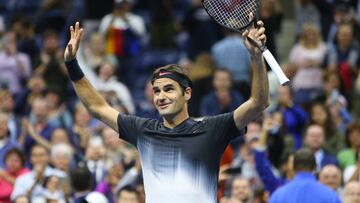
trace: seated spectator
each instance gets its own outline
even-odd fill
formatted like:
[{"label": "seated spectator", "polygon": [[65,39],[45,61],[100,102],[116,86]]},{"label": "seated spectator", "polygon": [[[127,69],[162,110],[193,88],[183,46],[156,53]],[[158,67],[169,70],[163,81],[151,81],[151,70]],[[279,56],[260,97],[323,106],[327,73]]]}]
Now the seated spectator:
[{"label": "seated spectator", "polygon": [[46,84],[44,79],[41,75],[37,74],[33,74],[29,79],[25,88],[23,88],[19,95],[16,97],[15,110],[16,113],[22,115],[29,115],[33,101],[37,98],[41,98],[45,95],[46,87],[47,89]]},{"label": "seated spectator", "polygon": [[348,126],[345,136],[345,142],[347,147],[339,152],[337,155],[337,158],[342,169],[344,169],[348,166],[357,164],[356,163],[356,152],[360,147],[360,122],[354,122]]},{"label": "seated spectator", "polygon": [[246,179],[241,177],[237,177],[232,181],[231,188],[231,195],[228,199],[228,197],[223,197],[225,198],[221,199],[220,203],[249,203],[253,202],[253,194],[251,186],[249,180]]},{"label": "seated spectator", "polygon": [[319,202],[336,203],[340,203],[340,200],[336,193],[329,188],[323,185],[316,181],[316,177],[311,172],[316,168],[316,164],[315,157],[312,151],[308,149],[301,149],[295,153],[294,160],[294,169],[296,174],[293,180],[288,183],[275,191],[272,195],[270,199],[269,203],[289,203],[312,202]]},{"label": "seated spectator", "polygon": [[61,97],[65,99],[68,95],[68,86],[69,82],[67,78],[67,74],[63,60],[63,53],[60,46],[60,40],[59,36],[57,32],[53,30],[48,30],[44,33],[43,40],[43,46],[41,49],[40,57],[36,59],[34,73],[42,75],[45,81],[47,88],[54,89],[59,92]]},{"label": "seated spectator", "polygon": [[52,89],[48,89],[46,93],[45,98],[47,100],[48,108],[48,119],[49,123],[55,126],[67,129],[71,129],[72,123],[73,123],[71,114],[67,108],[63,98],[62,99],[60,93],[58,90]]},{"label": "seated spectator", "polygon": [[348,23],[344,23],[339,25],[336,35],[335,45],[330,47],[327,59],[327,68],[331,70],[335,70],[339,73],[342,83],[342,87],[341,91],[344,92],[345,97],[347,98],[350,103],[351,97],[354,86],[354,80],[358,69],[360,65],[360,55],[358,46],[355,44],[353,36],[354,32],[352,25]]},{"label": "seated spectator", "polygon": [[342,178],[342,174],[341,171],[338,166],[331,164],[324,166],[319,173],[319,177],[318,178],[320,183],[322,183],[332,189],[337,192],[338,195],[341,199],[343,196],[343,189],[341,185],[342,181],[341,176]]},{"label": "seated spectator", "polygon": [[86,157],[85,155],[86,164],[91,173],[94,178],[93,179],[94,183],[91,185],[93,185],[93,189],[95,189],[96,185],[103,181],[107,172],[110,163],[106,163],[106,152],[105,147],[100,137],[94,137],[89,140],[89,143],[86,150]]},{"label": "seated spectator", "polygon": [[304,145],[314,153],[316,162],[316,171],[320,171],[323,167],[329,164],[339,165],[338,164],[338,163],[335,156],[330,154],[325,150],[324,149],[325,138],[325,134],[324,130],[321,125],[313,124],[307,127],[304,140]]},{"label": "seated spectator", "polygon": [[137,190],[134,187],[130,186],[125,186],[124,188],[120,190],[117,196],[117,200],[116,203],[140,203],[139,198],[139,194]]},{"label": "seated spectator", "polygon": [[10,203],[10,198],[16,178],[20,176],[21,175],[28,173],[29,171],[25,166],[25,158],[23,154],[20,150],[16,148],[13,148],[6,152],[4,159],[5,163],[5,167],[2,169],[0,169],[0,202],[5,203]]},{"label": "seated spectator", "polygon": [[287,86],[282,86],[284,87],[279,87],[278,103],[278,107],[277,108],[282,112],[284,125],[287,130],[287,131],[294,141],[294,148],[297,149],[301,148],[303,139],[302,136],[305,126],[308,121],[308,115],[302,107],[295,103],[294,102],[291,88]]},{"label": "seated spectator", "polygon": [[4,158],[6,154],[10,149],[15,148],[20,148],[20,146],[18,142],[10,139],[9,137],[8,120],[9,119],[7,114],[0,112],[0,168],[4,169],[6,164],[5,165],[5,160]]},{"label": "seated spectator", "polygon": [[114,92],[117,97],[123,104],[126,108],[126,109],[130,114],[134,114],[135,113],[135,109],[132,98],[131,94],[127,86],[116,79],[115,73],[115,69],[114,65],[109,62],[106,61],[99,65],[98,78],[94,84],[95,87],[99,90],[105,91],[108,92]]},{"label": "seated spectator", "polygon": [[116,197],[116,187],[119,182],[123,176],[124,174],[124,169],[122,165],[118,165],[114,164],[109,170],[105,177],[104,181],[100,182],[96,187],[96,191],[101,193],[105,195],[109,202],[110,203],[115,203],[117,198]]},{"label": "seated spectator", "polygon": [[352,121],[352,117],[349,112],[347,108],[349,107],[346,99],[342,93],[340,91],[341,87],[341,79],[337,71],[335,70],[328,70],[323,74],[324,86],[324,90],[326,101],[326,105],[329,109],[331,114],[331,117],[336,127],[342,135],[344,135],[346,130],[347,125],[351,123]]},{"label": "seated spectator", "polygon": [[[211,52],[214,59],[217,67],[222,67],[226,69],[231,73],[234,84],[234,88],[244,95],[244,99],[248,99],[250,95],[250,56],[243,42],[241,35],[238,33],[227,29],[226,33],[226,37],[219,41],[214,44],[211,49]],[[241,63],[238,62],[241,61]]]},{"label": "seated spectator", "polygon": [[11,195],[11,200],[15,200],[18,196],[25,195],[29,196],[31,200],[39,196],[41,196],[45,189],[42,184],[46,176],[56,176],[60,178],[65,178],[65,173],[56,169],[51,168],[49,165],[49,154],[48,150],[44,147],[40,145],[34,145],[31,150],[31,156],[30,154],[31,163],[33,167],[31,172],[22,175],[17,178],[14,185],[14,189]]},{"label": "seated spectator", "polygon": [[289,62],[293,64],[291,65],[296,68],[296,72],[292,81],[292,86],[294,93],[294,99],[295,103],[301,104],[305,104],[313,100],[320,95],[323,87],[322,74],[321,68],[320,66],[324,59],[327,49],[325,43],[321,40],[319,28],[312,24],[304,24],[302,28],[302,32],[301,36],[299,40],[292,48],[290,52],[289,58]]},{"label": "seated spectator", "polygon": [[12,94],[18,94],[22,87],[22,81],[26,81],[30,75],[31,69],[31,63],[30,59],[28,55],[17,51],[17,45],[16,36],[13,31],[9,31],[4,34],[2,41],[2,48],[3,48],[0,52],[0,73],[1,71],[0,80],[0,84],[4,86],[9,89]]},{"label": "seated spectator", "polygon": [[90,192],[92,187],[93,181],[93,177],[90,172],[85,163],[81,162],[80,162],[77,167],[70,171],[70,180],[73,191],[73,202],[76,203],[81,203],[85,202],[86,195],[87,196]]},{"label": "seated spectator", "polygon": [[[37,132],[42,137],[47,140],[50,140],[52,132],[54,131],[56,127],[49,123],[48,118],[48,107],[46,99],[42,97],[41,97],[34,99],[34,100],[31,107],[30,122],[34,127],[35,132]],[[25,154],[28,153],[27,156],[29,156],[31,148],[36,144],[35,140],[30,136],[26,136],[24,146],[24,150]]]},{"label": "seated spectator", "polygon": [[351,181],[360,181],[360,162],[359,157],[360,153],[359,148],[356,153],[356,163],[353,165],[349,165],[346,167],[345,168],[343,174],[343,179],[344,183],[347,183]]},{"label": "seated spectator", "polygon": [[324,150],[333,155],[336,155],[343,147],[344,146],[343,141],[343,137],[340,133],[336,127],[334,122],[329,111],[329,110],[325,104],[321,102],[315,102],[311,105],[310,110],[310,119],[309,123],[312,124],[316,124],[322,126],[323,129],[325,134],[325,138],[323,146]]},{"label": "seated spectator", "polygon": [[357,181],[351,181],[345,185],[344,194],[343,203],[360,203],[360,183]]},{"label": "seated spectator", "polygon": [[17,141],[20,135],[22,129],[21,128],[21,118],[15,112],[15,98],[14,98],[9,90],[3,89],[5,90],[0,90],[0,112],[5,112],[8,116],[8,122],[9,138],[13,141]]},{"label": "seated spectator", "polygon": [[61,143],[60,144],[56,144],[52,145],[50,153],[51,153],[51,162],[55,169],[57,169],[66,173],[67,174],[69,174],[71,168],[71,164],[75,162],[73,162],[73,149],[69,144]]},{"label": "seated spectator", "polygon": [[102,64],[106,61],[108,61],[116,67],[118,67],[118,62],[115,56],[109,53],[105,53],[105,40],[103,35],[99,33],[95,32],[91,33],[87,42],[84,46],[82,51],[79,55],[80,60],[83,62],[83,67],[90,70],[94,71]]},{"label": "seated spectator", "polygon": [[234,110],[241,104],[245,101],[244,96],[240,95],[239,92],[232,89],[232,82],[233,84],[231,73],[226,69],[216,69],[213,78],[213,86],[214,90],[207,95],[203,97],[200,107],[200,116],[204,116],[217,115],[217,114],[229,112]]}]

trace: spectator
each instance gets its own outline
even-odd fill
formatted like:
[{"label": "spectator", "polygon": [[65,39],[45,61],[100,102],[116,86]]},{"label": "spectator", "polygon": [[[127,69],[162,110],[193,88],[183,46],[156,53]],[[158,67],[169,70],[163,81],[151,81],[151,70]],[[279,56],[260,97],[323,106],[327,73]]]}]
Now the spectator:
[{"label": "spectator", "polygon": [[[32,106],[30,118],[30,122],[34,127],[35,132],[36,132],[40,135],[47,140],[50,140],[52,132],[54,131],[56,127],[52,125],[48,122],[48,106],[47,102],[45,98],[37,98],[33,101]],[[24,149],[25,155],[26,153],[29,155],[30,150],[35,143],[35,141],[32,137],[28,136],[25,138]]]},{"label": "spectator", "polygon": [[130,91],[126,85],[120,82],[116,79],[115,73],[115,69],[114,64],[105,61],[101,65],[100,63],[99,70],[98,79],[94,84],[95,87],[99,90],[105,91],[108,92],[114,92],[117,97],[126,108],[127,112],[131,114],[135,114],[135,109]]},{"label": "spectator", "polygon": [[336,127],[331,117],[329,110],[324,103],[320,102],[315,102],[311,105],[310,110],[310,119],[309,123],[312,124],[316,124],[322,126],[323,129],[325,134],[325,141],[323,147],[327,152],[333,155],[336,155],[343,147],[343,138]]},{"label": "spectator", "polygon": [[21,118],[17,115],[15,113],[15,103],[14,98],[9,90],[0,90],[0,112],[5,112],[8,116],[8,124],[9,137],[12,141],[16,141],[18,139],[21,132]]},{"label": "spectator", "polygon": [[42,195],[45,189],[42,185],[45,177],[54,175],[60,178],[65,178],[65,173],[56,169],[51,168],[49,165],[49,153],[46,148],[40,145],[34,145],[31,150],[31,155],[30,155],[32,167],[32,172],[28,173],[22,175],[17,178],[14,185],[14,189],[11,195],[11,200],[15,200],[18,196],[25,195],[29,196],[31,200],[37,197]]},{"label": "spectator", "polygon": [[39,44],[38,42],[39,38],[35,35],[35,26],[32,20],[33,20],[31,16],[19,14],[12,19],[12,31],[13,29],[16,34],[17,38],[17,46],[19,51],[26,54],[30,57],[32,64],[33,67],[34,63],[33,59],[37,58],[39,54],[40,50]]},{"label": "spectator", "polygon": [[133,84],[135,77],[134,73],[136,73],[135,58],[140,55],[141,46],[141,42],[146,32],[145,25],[144,21],[142,17],[132,12],[132,8],[133,0],[115,0],[114,8],[112,13],[106,15],[102,18],[99,29],[99,32],[105,37],[106,51],[107,54],[111,54],[115,56],[119,59],[120,65],[120,75],[122,79],[128,86]]},{"label": "spectator", "polygon": [[197,55],[194,61],[190,66],[188,74],[193,83],[192,93],[192,97],[189,103],[189,113],[191,116],[198,117],[200,116],[200,112],[199,112],[201,101],[205,95],[206,95],[212,90],[212,86],[213,76],[215,69],[215,64],[214,60],[209,53],[205,52]]},{"label": "spectator", "polygon": [[357,181],[351,181],[345,185],[344,194],[343,203],[360,203],[360,183]]},{"label": "spectator", "polygon": [[83,51],[79,55],[79,59],[83,62],[84,68],[87,69],[94,71],[99,68],[100,65],[107,61],[114,65],[117,69],[118,67],[118,62],[116,57],[110,53],[106,53],[105,50],[105,39],[103,35],[97,32],[93,32],[89,37],[89,38],[86,44],[82,47]]},{"label": "spectator", "polygon": [[25,53],[18,52],[17,47],[16,35],[13,31],[9,31],[4,34],[2,40],[2,44],[3,50],[0,51],[0,73],[1,71],[0,82],[1,86],[4,86],[10,90],[13,95],[19,93],[23,85],[22,82],[27,80],[30,75],[31,69],[31,61],[28,55],[24,54]]},{"label": "spectator", "polygon": [[351,24],[340,24],[336,34],[336,39],[334,45],[330,47],[328,54],[327,61],[327,68],[331,70],[337,70],[343,83],[343,89],[341,90],[344,94],[348,101],[351,101],[351,96],[353,89],[353,85],[354,87],[353,81],[355,78],[356,72],[360,65],[360,55],[358,46],[355,44],[353,34],[353,28]]},{"label": "spectator", "polygon": [[292,86],[294,93],[294,102],[303,105],[315,99],[321,94],[323,87],[322,75],[322,71],[320,66],[323,61],[326,54],[327,48],[325,44],[320,37],[320,33],[319,29],[316,25],[312,24],[303,24],[302,31],[299,40],[292,48],[290,52],[289,58],[289,62],[295,67],[296,71],[292,82]]},{"label": "spectator", "polygon": [[[244,95],[245,99],[249,98],[250,92],[250,56],[243,42],[241,35],[238,33],[233,31],[227,30],[225,38],[217,42],[212,46],[211,51],[213,57],[217,66],[218,67],[222,67],[229,70],[232,76],[234,82],[234,86],[240,93]],[[241,63],[238,62],[241,61]]]},{"label": "spectator", "polygon": [[117,185],[120,181],[124,174],[124,169],[122,165],[120,165],[114,164],[109,170],[105,177],[104,181],[100,182],[96,187],[96,191],[101,193],[105,195],[109,202],[110,203],[115,203],[117,198],[116,197],[116,187]]},{"label": "spectator", "polygon": [[86,149],[86,164],[91,173],[94,178],[93,179],[94,183],[92,184],[94,189],[98,183],[99,184],[104,178],[109,166],[107,165],[105,157],[105,147],[102,142],[101,138],[96,137],[89,139],[89,143]]},{"label": "spectator", "polygon": [[46,83],[47,88],[57,90],[62,98],[66,98],[68,95],[68,82],[66,70],[62,58],[62,51],[60,48],[60,41],[59,36],[56,31],[51,30],[47,30],[44,34],[43,39],[43,44],[39,58],[36,59],[34,73],[42,75]]},{"label": "spectator", "polygon": [[341,187],[342,179],[341,180],[342,175],[341,171],[338,167],[338,166],[331,164],[324,166],[321,170],[319,174],[319,182],[322,183],[330,188],[336,192],[340,198],[343,197],[343,188]]},{"label": "spectator", "polygon": [[347,125],[351,123],[352,121],[352,116],[351,116],[349,111],[348,110],[348,103],[345,97],[340,93],[340,89],[341,81],[340,77],[336,70],[327,70],[323,75],[324,82],[324,86],[326,101],[326,105],[329,109],[331,114],[331,117],[336,127],[342,135],[344,135],[346,130]]},{"label": "spectator", "polygon": [[10,139],[9,135],[8,122],[8,118],[7,114],[0,112],[0,169],[5,167],[5,160],[4,158],[6,154],[10,149],[15,148],[20,148],[20,147],[19,143],[15,140]]},{"label": "spectator", "polygon": [[73,122],[72,117],[65,104],[63,98],[61,98],[61,95],[59,91],[55,89],[48,89],[46,93],[45,98],[47,100],[48,108],[48,119],[49,123],[55,126],[67,129],[71,129],[71,126]]},{"label": "spectator", "polygon": [[71,164],[73,160],[73,149],[69,144],[61,143],[60,144],[56,144],[51,147],[51,160],[52,164],[54,167],[55,168],[66,173],[67,174],[69,174],[71,168]]},{"label": "spectator", "polygon": [[316,202],[323,202],[332,203],[332,202],[341,203],[336,193],[327,187],[317,182],[315,176],[311,173],[316,167],[315,157],[311,151],[307,149],[301,149],[295,153],[294,160],[294,169],[296,174],[293,180],[288,183],[274,192],[271,197],[269,203],[275,203]]},{"label": "spectator", "polygon": [[301,148],[303,139],[302,136],[305,126],[308,121],[308,116],[307,114],[298,104],[294,103],[293,98],[292,90],[287,86],[283,86],[285,87],[279,87],[278,106],[277,108],[282,112],[284,125],[290,135],[294,141],[294,148],[297,149]]},{"label": "spectator", "polygon": [[21,175],[28,173],[29,171],[25,166],[25,158],[23,154],[19,149],[13,148],[12,147],[5,155],[4,159],[5,163],[5,166],[2,170],[0,167],[0,201],[3,203],[10,203],[10,198],[16,178],[20,176]]},{"label": "spectator", "polygon": [[36,98],[40,98],[44,96],[47,87],[44,79],[41,75],[35,74],[29,78],[29,79],[26,86],[20,93],[16,98],[15,111],[18,114],[23,115],[27,115],[29,114],[31,110],[31,106],[33,102]]},{"label": "spectator", "polygon": [[325,138],[325,134],[324,130],[321,125],[313,124],[307,127],[304,140],[304,145],[307,147],[314,153],[316,162],[316,171],[320,171],[323,167],[329,164],[333,164],[336,165],[338,164],[335,156],[330,154],[326,151],[324,149]]},{"label": "spectator", "polygon": [[354,165],[350,165],[345,168],[343,174],[343,179],[344,183],[347,183],[351,181],[360,181],[360,169],[359,150],[357,150],[356,153],[356,163]]},{"label": "spectator", "polygon": [[341,167],[341,168],[345,169],[348,166],[357,164],[356,163],[356,153],[360,148],[360,122],[354,122],[348,126],[345,136],[345,141],[347,148],[343,149],[338,153],[337,158]]},{"label": "spectator", "polygon": [[281,25],[283,17],[283,11],[282,6],[279,0],[261,0],[259,11],[260,19],[264,22],[264,26],[266,30],[267,36],[267,41],[266,43],[269,50],[274,56],[277,60],[278,58],[276,42],[276,36],[281,30]]},{"label": "spectator", "polygon": [[230,72],[226,69],[216,69],[214,74],[213,81],[213,88],[215,89],[203,98],[200,107],[200,116],[204,116],[215,115],[222,113],[230,112],[234,110],[241,104],[245,101],[244,97],[236,91],[232,89],[232,77]]},{"label": "spectator", "polygon": [[314,3],[316,1],[310,0],[296,0],[295,3],[295,14],[296,22],[295,29],[296,27],[295,33],[297,40],[301,34],[301,30],[304,26],[304,24],[309,23],[313,23],[318,27],[320,27],[320,14],[318,10],[315,6]]},{"label": "spectator", "polygon": [[249,203],[253,202],[253,195],[251,186],[249,180],[246,179],[241,177],[237,177],[232,181],[231,188],[231,195],[229,198],[225,198],[220,201],[222,203]]},{"label": "spectator", "polygon": [[184,16],[184,20],[182,21],[182,25],[183,29],[189,36],[186,42],[186,52],[188,56],[191,60],[195,60],[198,55],[203,52],[210,52],[212,45],[223,37],[222,30],[221,26],[214,22],[204,9],[201,3],[201,0],[191,0],[191,4],[189,9],[185,12]]},{"label": "spectator", "polygon": [[125,187],[119,191],[117,199],[117,203],[140,203],[139,200],[139,195],[136,189],[131,186],[127,186]]},{"label": "spectator", "polygon": [[71,185],[74,191],[74,203],[81,203],[85,202],[85,200],[86,196],[90,193],[92,186],[93,182],[91,173],[84,162],[80,162],[77,167],[70,171],[70,177]]}]

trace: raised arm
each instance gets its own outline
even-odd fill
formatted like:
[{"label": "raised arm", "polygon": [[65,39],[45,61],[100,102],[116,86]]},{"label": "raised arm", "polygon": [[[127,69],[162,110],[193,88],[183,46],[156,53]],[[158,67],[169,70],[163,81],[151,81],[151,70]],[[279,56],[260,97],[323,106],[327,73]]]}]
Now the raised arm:
[{"label": "raised arm", "polygon": [[80,100],[94,117],[104,122],[112,128],[118,132],[117,119],[119,112],[110,106],[105,100],[96,90],[86,78],[80,68],[77,62],[76,58],[76,54],[81,40],[84,32],[80,26],[79,22],[76,22],[75,27],[71,26],[70,29],[70,39],[64,53],[64,58],[68,72],[74,88]]},{"label": "raised arm", "polygon": [[249,99],[240,106],[234,111],[234,119],[236,126],[240,129],[244,128],[247,124],[261,114],[264,109],[269,105],[269,88],[267,72],[262,55],[261,51],[256,47],[250,44],[246,37],[252,38],[257,43],[260,45],[266,42],[265,29],[263,26],[264,25],[262,21],[257,21],[257,28],[253,28],[243,33],[243,38],[245,45],[249,51],[251,58],[252,79],[251,82],[251,95]]}]

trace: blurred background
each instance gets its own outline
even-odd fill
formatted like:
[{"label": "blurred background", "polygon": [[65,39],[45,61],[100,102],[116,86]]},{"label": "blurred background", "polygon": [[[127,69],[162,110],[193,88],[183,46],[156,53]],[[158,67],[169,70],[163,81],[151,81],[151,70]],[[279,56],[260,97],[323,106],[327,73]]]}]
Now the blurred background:
[{"label": "blurred background", "polygon": [[[118,138],[117,133],[92,117],[78,99],[68,79],[63,59],[63,52],[69,38],[69,27],[78,20],[86,32],[76,58],[88,78],[112,106],[122,113],[157,119],[161,119],[152,103],[152,89],[149,79],[153,70],[161,66],[172,63],[180,64],[187,72],[193,83],[193,93],[189,108],[190,116],[195,117],[209,116],[231,111],[249,98],[251,79],[249,54],[244,46],[240,33],[224,29],[213,21],[204,10],[199,0],[0,0],[0,203],[19,202],[81,202],[84,198],[87,202],[134,203],[143,203],[145,198],[139,158],[135,148]],[[273,74],[269,70],[271,104],[261,117],[249,124],[247,133],[232,141],[224,153],[220,169],[218,199],[222,203],[243,203],[268,202],[271,196],[278,188],[292,181],[297,172],[292,157],[301,149],[310,149],[316,162],[315,168],[311,171],[317,182],[329,188],[344,202],[360,202],[360,120],[360,79],[358,75],[360,64],[359,34],[360,18],[360,0],[260,0],[260,10],[258,16],[265,24],[268,48],[272,52],[291,81],[290,86],[281,87]]]}]

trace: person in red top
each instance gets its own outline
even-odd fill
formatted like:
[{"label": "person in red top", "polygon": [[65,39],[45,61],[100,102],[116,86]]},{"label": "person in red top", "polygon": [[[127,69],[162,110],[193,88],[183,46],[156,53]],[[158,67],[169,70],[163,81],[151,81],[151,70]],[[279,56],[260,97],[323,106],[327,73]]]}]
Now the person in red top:
[{"label": "person in red top", "polygon": [[22,151],[16,148],[11,148],[6,154],[4,158],[5,165],[5,169],[0,169],[0,203],[10,203],[10,197],[13,190],[13,186],[16,178],[21,175],[29,172],[29,169],[25,168],[25,159]]}]

